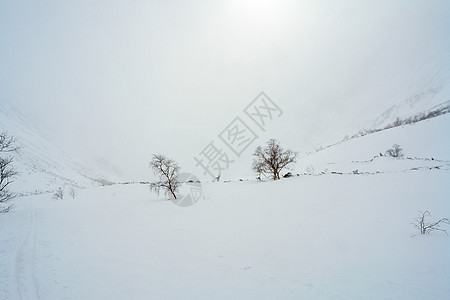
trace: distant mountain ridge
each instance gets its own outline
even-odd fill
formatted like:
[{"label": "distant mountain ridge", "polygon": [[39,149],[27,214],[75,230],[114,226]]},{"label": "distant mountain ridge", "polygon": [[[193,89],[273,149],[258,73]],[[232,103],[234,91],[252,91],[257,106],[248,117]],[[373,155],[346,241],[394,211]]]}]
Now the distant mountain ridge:
[{"label": "distant mountain ridge", "polygon": [[68,187],[83,188],[94,186],[110,184],[114,182],[121,181],[120,170],[102,158],[93,158],[92,161],[87,162],[76,157],[71,153],[67,153],[48,139],[40,130],[38,126],[31,121],[17,109],[0,103],[0,131],[6,131],[12,136],[16,137],[21,148],[19,152],[14,155],[14,167],[19,173],[10,188],[20,195],[36,194],[52,192],[59,187]]},{"label": "distant mountain ridge", "polygon": [[[306,155],[300,158],[297,164],[297,170],[302,173],[304,172],[317,174],[352,173],[355,169],[357,174],[364,174],[360,172],[369,172],[366,174],[376,174],[384,172],[408,172],[420,170],[450,170],[450,141],[447,137],[450,124],[450,111],[445,109],[446,113],[414,123],[409,123],[396,126],[362,135],[357,138],[350,138],[322,148],[315,152]],[[400,145],[403,149],[404,157],[396,159],[391,158],[384,153],[395,144]],[[382,161],[388,159],[392,161],[386,165]],[[379,168],[380,164],[389,167],[388,169]]]},{"label": "distant mountain ridge", "polygon": [[[393,122],[397,117],[402,118],[406,118],[419,113],[430,110],[437,109],[439,106],[450,102],[450,75],[448,71],[440,65],[435,71],[434,75],[431,71],[429,78],[425,79],[421,82],[411,86],[410,92],[397,99],[397,103],[387,108],[377,117],[372,122],[372,124],[366,124],[367,127],[376,128],[383,127],[389,123]],[[442,59],[441,64],[448,64],[450,61],[449,59]]]},{"label": "distant mountain ridge", "polygon": [[404,117],[397,116],[393,121],[389,123],[385,122],[384,126],[369,129],[361,130],[359,132],[352,135],[347,135],[341,140],[337,142],[323,146],[323,145],[316,148],[315,151],[311,151],[306,153],[306,157],[310,155],[340,144],[353,139],[380,132],[393,128],[398,127],[405,125],[409,125],[426,120],[449,114],[450,112],[450,101],[446,101],[446,102],[439,104],[424,111],[421,111],[415,114]]}]

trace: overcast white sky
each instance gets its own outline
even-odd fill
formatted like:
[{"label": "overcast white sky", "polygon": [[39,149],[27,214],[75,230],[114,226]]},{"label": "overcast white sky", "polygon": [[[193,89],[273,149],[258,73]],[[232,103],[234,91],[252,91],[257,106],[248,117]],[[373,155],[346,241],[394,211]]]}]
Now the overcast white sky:
[{"label": "overcast white sky", "polygon": [[37,120],[43,129],[63,146],[81,154],[102,155],[126,171],[145,176],[151,153],[167,153],[188,170],[194,168],[193,156],[197,154],[227,126],[261,91],[265,91],[285,112],[267,133],[260,133],[256,146],[274,135],[285,143],[309,150],[319,141],[311,136],[322,136],[323,142],[334,134],[337,140],[346,133],[354,133],[368,117],[374,117],[413,90],[425,78],[447,74],[450,48],[450,1],[446,0],[308,1],[258,0],[210,1],[13,1],[1,0],[0,5],[0,101],[12,103]]}]

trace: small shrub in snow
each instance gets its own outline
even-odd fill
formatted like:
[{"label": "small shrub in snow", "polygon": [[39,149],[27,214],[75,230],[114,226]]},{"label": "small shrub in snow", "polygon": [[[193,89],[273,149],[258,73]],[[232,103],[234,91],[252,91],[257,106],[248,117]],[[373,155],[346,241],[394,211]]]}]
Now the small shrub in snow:
[{"label": "small shrub in snow", "polygon": [[307,166],[306,170],[307,174],[315,175],[315,170],[313,165],[308,165],[310,166]]},{"label": "small shrub in snow", "polygon": [[421,215],[421,216],[415,219],[415,223],[411,223],[419,230],[420,234],[427,234],[431,232],[432,231],[442,231],[446,234],[448,235],[446,231],[446,230],[439,228],[441,224],[450,224],[449,220],[447,218],[443,218],[435,222],[428,223],[424,221],[426,217],[430,217],[431,215],[429,211],[422,212],[418,211]]},{"label": "small shrub in snow", "polygon": [[69,195],[73,198],[71,199],[75,199],[78,194],[78,191],[74,188],[73,187],[69,189]]},{"label": "small shrub in snow", "polygon": [[63,200],[64,198],[64,191],[60,186],[57,191],[55,191],[54,195],[53,193],[53,198],[57,200]]},{"label": "small shrub in snow", "polygon": [[403,149],[398,144],[394,144],[390,150],[389,148],[386,152],[387,155],[393,157],[397,158],[399,157],[403,157]]}]

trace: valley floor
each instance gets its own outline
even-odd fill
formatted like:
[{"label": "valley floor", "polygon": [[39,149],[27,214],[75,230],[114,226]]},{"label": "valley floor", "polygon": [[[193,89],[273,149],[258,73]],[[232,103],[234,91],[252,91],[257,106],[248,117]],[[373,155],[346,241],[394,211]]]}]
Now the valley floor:
[{"label": "valley floor", "polygon": [[151,193],[146,185],[120,185],[82,190],[76,199],[53,200],[49,194],[17,198],[14,211],[0,216],[0,299],[448,299],[450,292],[450,239],[442,231],[420,236],[412,224],[420,211],[429,210],[433,220],[449,216],[450,202],[449,170],[434,170],[368,175],[341,175],[301,176],[274,182],[258,182],[204,183],[202,198],[192,207],[182,208]]}]

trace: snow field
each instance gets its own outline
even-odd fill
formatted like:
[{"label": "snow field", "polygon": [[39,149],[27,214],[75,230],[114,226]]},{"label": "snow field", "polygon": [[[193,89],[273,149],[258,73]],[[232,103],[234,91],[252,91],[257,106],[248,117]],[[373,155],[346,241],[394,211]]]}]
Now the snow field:
[{"label": "snow field", "polygon": [[[449,292],[450,239],[438,231],[428,236],[410,237],[418,232],[410,223],[418,216],[417,210],[430,210],[435,218],[443,217],[450,209],[447,199],[450,189],[446,183],[445,171],[400,174],[300,176],[275,182],[204,183],[203,198],[191,208],[181,208],[150,193],[145,185],[121,185],[83,190],[77,199],[53,200],[48,195],[32,196],[20,199],[13,213],[1,218],[3,229],[14,219],[25,229],[16,236],[27,240],[27,249],[18,252],[35,268],[24,268],[20,258],[14,262],[10,261],[19,240],[3,238],[2,263],[20,273],[18,286],[14,285],[14,275],[8,273],[1,277],[6,284],[1,298],[15,299],[17,295],[39,295],[41,299],[142,299],[146,298],[185,299],[273,298],[294,299],[302,298],[335,299],[363,298],[418,299],[424,298],[445,299]],[[35,233],[30,234],[26,228],[30,212],[35,215]]]}]

